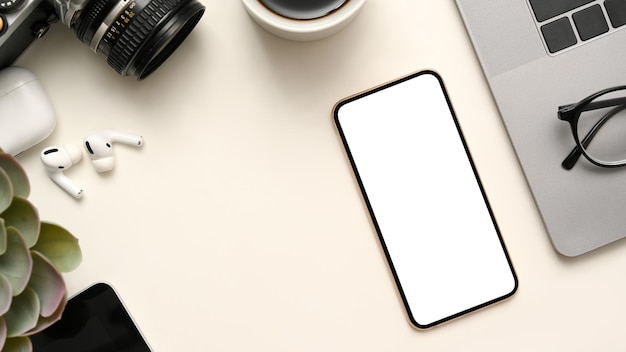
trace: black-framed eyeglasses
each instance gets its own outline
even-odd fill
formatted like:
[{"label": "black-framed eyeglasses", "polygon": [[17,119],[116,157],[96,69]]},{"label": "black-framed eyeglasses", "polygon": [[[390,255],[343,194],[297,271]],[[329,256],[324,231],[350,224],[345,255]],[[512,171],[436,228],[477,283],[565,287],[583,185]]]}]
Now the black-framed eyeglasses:
[{"label": "black-framed eyeglasses", "polygon": [[592,163],[598,166],[611,168],[615,167],[626,166],[626,86],[617,86],[600,91],[585,98],[577,103],[562,106],[558,107],[558,119],[569,122],[572,131],[576,146],[561,164],[564,169],[571,169],[582,155]]}]

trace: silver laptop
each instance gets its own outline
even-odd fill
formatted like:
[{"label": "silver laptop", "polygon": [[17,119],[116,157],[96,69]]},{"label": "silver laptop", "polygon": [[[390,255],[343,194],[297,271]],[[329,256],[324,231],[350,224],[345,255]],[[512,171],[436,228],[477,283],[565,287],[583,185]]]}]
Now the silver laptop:
[{"label": "silver laptop", "polygon": [[625,0],[456,0],[457,4],[510,137],[554,247],[560,253],[567,256],[577,256],[626,237],[626,167],[609,169],[596,166],[582,157],[571,170],[566,170],[560,165],[575,145],[569,124],[557,118],[557,107],[577,102],[591,94],[606,88],[626,84],[626,29],[626,4]]}]

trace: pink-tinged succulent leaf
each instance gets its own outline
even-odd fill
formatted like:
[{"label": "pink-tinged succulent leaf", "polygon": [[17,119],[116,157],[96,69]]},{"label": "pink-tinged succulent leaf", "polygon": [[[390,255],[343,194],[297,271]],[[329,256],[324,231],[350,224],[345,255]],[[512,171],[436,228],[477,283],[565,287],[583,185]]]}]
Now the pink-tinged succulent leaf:
[{"label": "pink-tinged succulent leaf", "polygon": [[13,298],[10,310],[3,316],[7,324],[7,336],[12,337],[21,336],[36,326],[40,315],[40,304],[38,296],[33,289],[27,287],[20,295]]},{"label": "pink-tinged succulent leaf", "polygon": [[31,251],[33,262],[33,268],[28,286],[36,292],[41,304],[41,309],[40,316],[47,317],[53,314],[57,309],[66,295],[67,289],[62,276],[50,262],[41,254],[35,251]]},{"label": "pink-tinged succulent leaf", "polygon": [[31,249],[40,253],[50,261],[59,272],[68,272],[77,268],[82,261],[82,253],[77,238],[72,235],[69,231],[58,225],[46,222],[42,222],[38,242]]},{"label": "pink-tinged succulent leaf", "polygon": [[[11,285],[7,278],[4,275],[0,274],[0,316],[4,315],[9,309],[13,298],[12,289]],[[1,352],[1,346],[0,349]]]},{"label": "pink-tinged succulent leaf", "polygon": [[0,255],[4,254],[6,250],[7,243],[6,234],[6,228],[5,224],[4,219],[0,218]]},{"label": "pink-tinged succulent leaf", "polygon": [[40,317],[35,327],[24,334],[25,336],[29,336],[37,333],[42,331],[61,319],[63,313],[67,303],[67,297],[64,297],[57,309],[53,314],[47,317]]},{"label": "pink-tinged succulent leaf", "polygon": [[29,248],[33,246],[37,241],[40,230],[40,223],[37,210],[27,199],[15,196],[11,205],[11,206],[0,215],[0,217],[4,218],[6,227],[15,227],[21,233]]},{"label": "pink-tinged succulent leaf", "polygon": [[7,249],[5,253],[0,256],[0,273],[7,279],[11,286],[13,296],[19,295],[25,289],[31,274],[33,262],[30,252],[24,240],[18,230],[12,227],[7,227]]},{"label": "pink-tinged succulent leaf", "polygon": [[10,205],[12,201],[14,193],[13,188],[10,177],[8,175],[4,170],[0,168],[0,213],[4,212]]},{"label": "pink-tinged succulent leaf", "polygon": [[32,344],[29,338],[24,336],[19,337],[7,338],[4,348],[3,347],[2,352],[33,352]]},{"label": "pink-tinged succulent leaf", "polygon": [[7,338],[7,326],[5,321],[1,316],[0,318],[0,351],[3,351],[4,345]]},{"label": "pink-tinged succulent leaf", "polygon": [[11,180],[13,188],[14,195],[26,198],[30,195],[30,186],[27,175],[25,171],[15,158],[10,155],[6,153],[0,152],[0,169],[4,170]]}]

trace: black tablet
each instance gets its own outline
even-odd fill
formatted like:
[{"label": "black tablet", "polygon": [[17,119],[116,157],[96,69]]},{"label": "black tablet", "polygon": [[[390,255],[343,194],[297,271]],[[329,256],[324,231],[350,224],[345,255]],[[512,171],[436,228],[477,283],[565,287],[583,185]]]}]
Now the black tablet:
[{"label": "black tablet", "polygon": [[105,283],[97,283],[69,299],[61,319],[44,331],[31,336],[34,352],[94,352],[98,351],[117,352],[152,352],[113,288]]}]

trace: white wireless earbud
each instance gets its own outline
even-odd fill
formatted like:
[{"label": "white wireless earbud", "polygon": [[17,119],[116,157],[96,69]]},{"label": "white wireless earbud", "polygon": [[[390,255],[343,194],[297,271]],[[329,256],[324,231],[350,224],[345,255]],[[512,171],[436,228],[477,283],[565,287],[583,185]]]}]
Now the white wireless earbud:
[{"label": "white wireless earbud", "polygon": [[66,145],[61,147],[52,146],[44,149],[41,153],[41,159],[46,169],[48,176],[59,186],[68,193],[77,199],[81,198],[83,190],[75,185],[62,172],[81,160],[82,155],[80,149],[74,145]]},{"label": "white wireless earbud", "polygon": [[90,157],[95,168],[99,172],[103,172],[112,170],[115,164],[112,148],[112,143],[121,143],[139,147],[143,145],[143,137],[112,130],[104,130],[95,133],[85,138],[84,142],[84,146],[87,152]]}]

